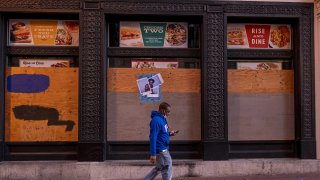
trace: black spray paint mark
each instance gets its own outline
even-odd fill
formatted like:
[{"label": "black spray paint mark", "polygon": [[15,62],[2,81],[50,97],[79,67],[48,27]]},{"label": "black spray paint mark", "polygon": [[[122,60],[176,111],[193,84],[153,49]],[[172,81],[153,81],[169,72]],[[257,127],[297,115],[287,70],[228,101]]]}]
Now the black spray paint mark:
[{"label": "black spray paint mark", "polygon": [[48,120],[47,126],[48,125],[49,126],[56,125],[54,126],[66,125],[66,127],[65,131],[72,131],[73,127],[76,124],[72,121],[70,120],[62,121],[64,120],[59,120],[59,112],[54,108],[50,108],[39,106],[34,106],[24,105],[20,105],[22,106],[17,106],[13,108],[13,110],[14,114],[17,119],[30,120]]}]

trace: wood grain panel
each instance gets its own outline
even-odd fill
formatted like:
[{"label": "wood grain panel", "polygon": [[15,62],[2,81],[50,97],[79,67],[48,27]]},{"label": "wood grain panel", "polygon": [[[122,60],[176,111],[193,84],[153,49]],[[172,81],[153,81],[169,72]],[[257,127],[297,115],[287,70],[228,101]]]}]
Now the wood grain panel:
[{"label": "wood grain panel", "polygon": [[108,92],[139,92],[137,84],[138,76],[144,74],[155,74],[160,73],[164,80],[164,84],[162,86],[162,92],[177,92],[184,93],[193,92],[200,93],[201,82],[200,73],[200,69],[158,69],[149,69],[127,68],[108,68]]},{"label": "wood grain panel", "polygon": [[270,71],[262,70],[228,70],[228,92],[231,93],[294,93],[294,75],[293,70],[268,70]]},{"label": "wood grain panel", "polygon": [[[25,68],[19,67],[12,67],[7,69],[6,76],[17,74],[40,74],[49,76],[50,80],[49,88],[42,92],[36,93],[14,93],[6,91],[5,113],[6,111],[5,125],[6,141],[12,142],[17,141],[23,142],[42,141],[78,141],[78,68],[35,68],[29,67]],[[49,108],[50,110],[54,109],[55,116],[58,112],[58,119],[62,121],[72,121],[74,124],[72,130],[66,130],[66,125],[52,125],[48,126],[48,119],[34,120],[29,120],[17,119],[13,111],[13,108],[18,107],[26,107],[26,105],[32,107],[39,106]]]},{"label": "wood grain panel", "polygon": [[[113,92],[111,93],[107,93],[108,97],[107,98],[107,115],[108,119],[107,130],[107,137],[109,141],[148,141],[150,128],[149,127],[151,112],[153,110],[158,110],[159,102],[155,102],[141,103],[138,96],[134,93],[121,93]],[[169,126],[172,130],[179,130],[179,134],[177,136],[171,137],[171,140],[201,140],[201,93],[163,93],[163,101],[168,102],[171,106],[171,114],[167,119]]]},{"label": "wood grain panel", "polygon": [[233,141],[260,140],[294,140],[295,119],[294,106],[294,95],[287,93],[260,93],[256,94],[242,93],[228,93],[228,138]]}]

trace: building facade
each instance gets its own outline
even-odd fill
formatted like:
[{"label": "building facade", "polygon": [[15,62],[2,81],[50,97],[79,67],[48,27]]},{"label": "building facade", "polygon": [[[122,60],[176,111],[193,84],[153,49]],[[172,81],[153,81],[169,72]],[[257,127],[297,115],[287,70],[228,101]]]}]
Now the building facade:
[{"label": "building facade", "polygon": [[50,2],[35,0],[20,2],[9,0],[0,5],[1,29],[0,48],[2,77],[1,81],[0,160],[49,160],[76,159],[80,161],[102,161],[112,159],[146,159],[148,155],[148,126],[151,110],[156,110],[159,102],[166,101],[172,105],[173,113],[169,120],[170,128],[181,130],[177,137],[172,138],[171,149],[173,158],[213,160],[225,160],[235,158],[274,158],[289,157],[307,159],[317,159],[316,134],[316,121],[318,82],[318,43],[319,35],[318,8],[319,1],[272,2],[230,1],[160,1],[132,0],[115,1],[73,0],[68,1],[56,0]]}]

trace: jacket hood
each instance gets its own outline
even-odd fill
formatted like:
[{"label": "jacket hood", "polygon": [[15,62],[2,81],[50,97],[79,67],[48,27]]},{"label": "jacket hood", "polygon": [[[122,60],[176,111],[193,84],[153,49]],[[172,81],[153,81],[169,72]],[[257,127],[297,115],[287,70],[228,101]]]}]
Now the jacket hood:
[{"label": "jacket hood", "polygon": [[164,117],[160,112],[156,111],[152,111],[151,114],[151,118],[158,116],[162,118],[164,118]]}]

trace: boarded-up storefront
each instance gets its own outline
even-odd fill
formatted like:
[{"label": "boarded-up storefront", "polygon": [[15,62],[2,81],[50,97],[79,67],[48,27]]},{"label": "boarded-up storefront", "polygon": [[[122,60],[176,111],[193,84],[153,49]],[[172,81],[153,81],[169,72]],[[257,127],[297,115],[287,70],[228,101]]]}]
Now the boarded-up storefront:
[{"label": "boarded-up storefront", "polygon": [[26,3],[15,1],[6,1],[0,4],[0,71],[3,75],[0,81],[0,160],[62,160],[97,161],[125,159],[146,159],[149,155],[149,130],[150,114],[152,110],[157,110],[160,103],[165,101],[172,106],[172,112],[168,120],[170,128],[179,130],[179,134],[171,139],[170,150],[173,158],[184,159],[225,160],[233,158],[281,158],[290,157],[308,159],[314,159],[316,155],[314,92],[313,3],[291,3],[235,1],[133,1],[91,1],[87,0],[53,1],[49,3],[45,1],[30,0]]}]

